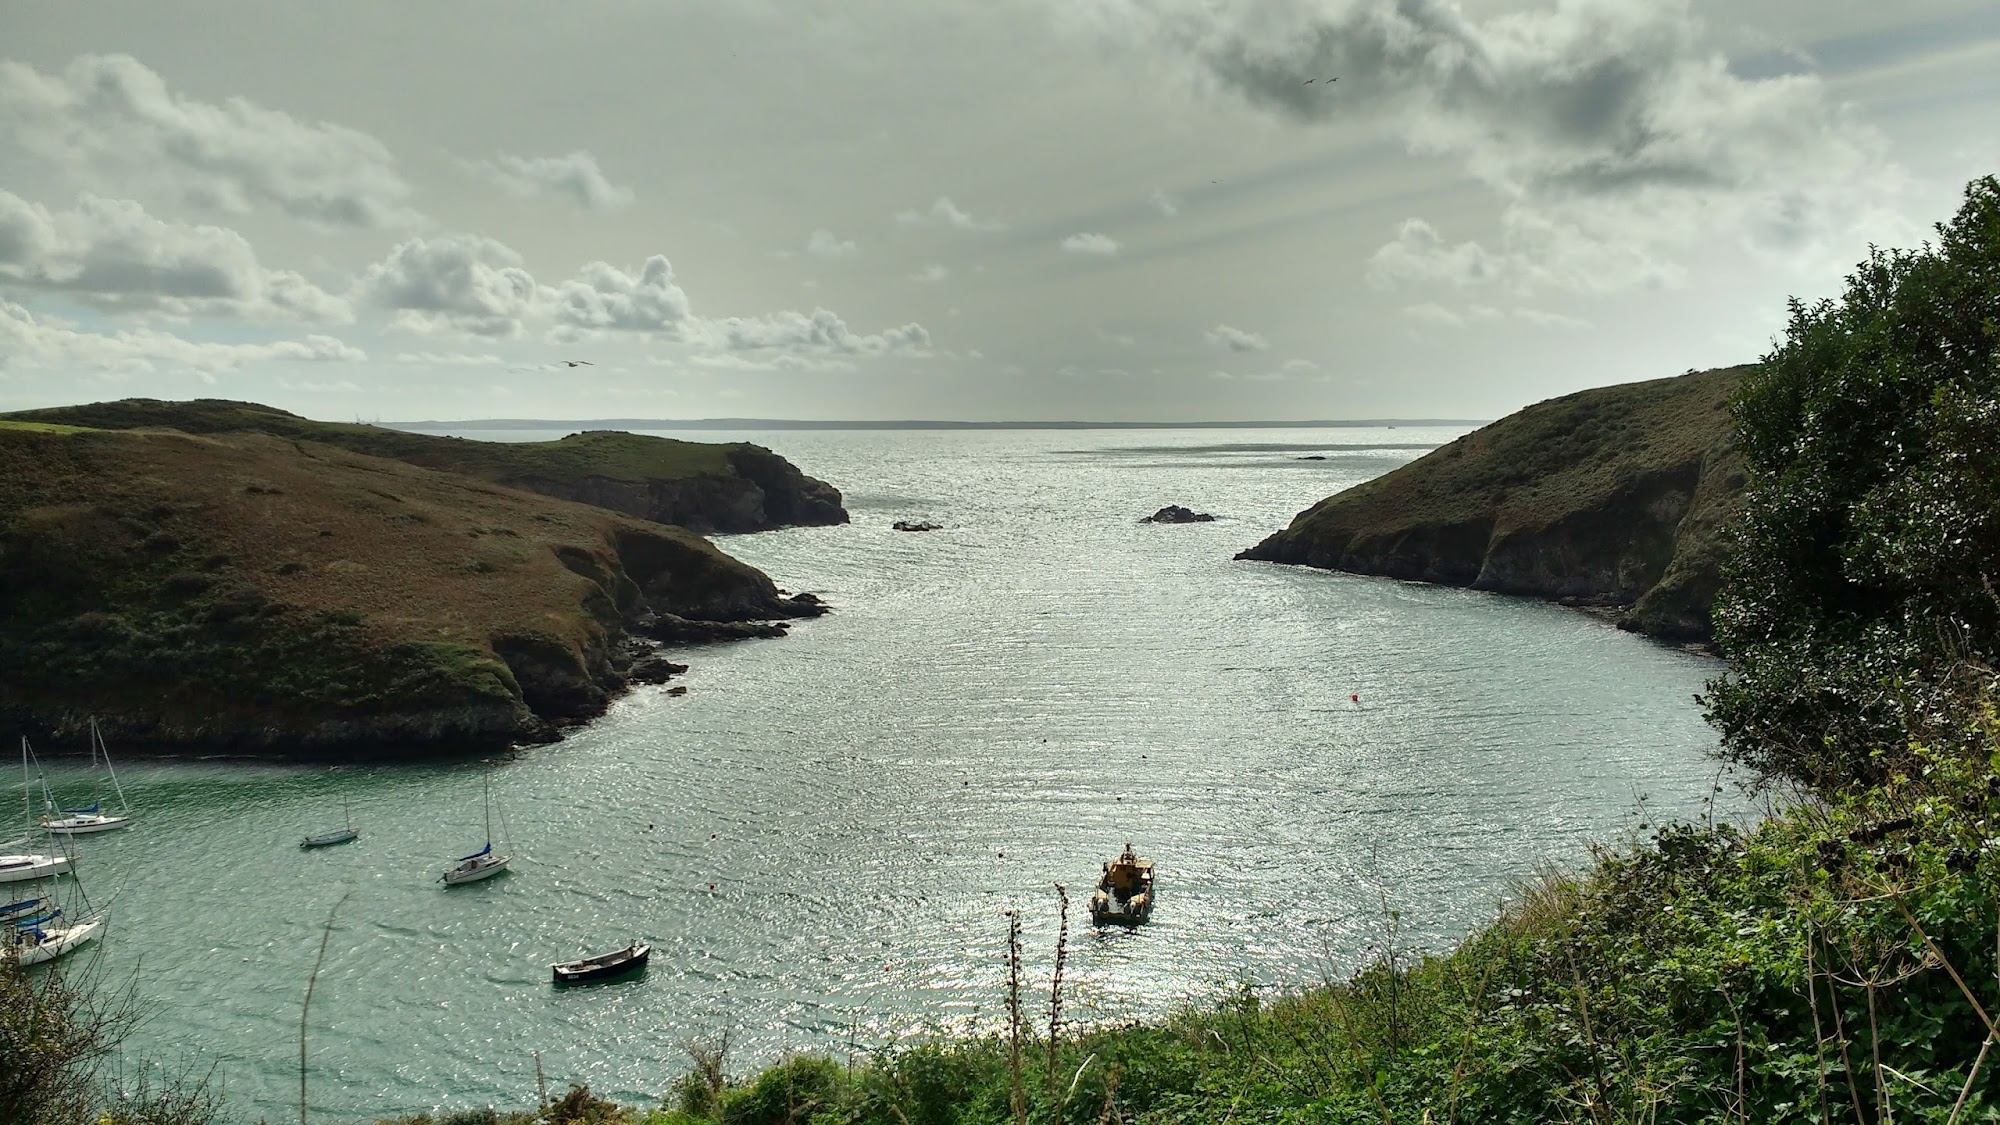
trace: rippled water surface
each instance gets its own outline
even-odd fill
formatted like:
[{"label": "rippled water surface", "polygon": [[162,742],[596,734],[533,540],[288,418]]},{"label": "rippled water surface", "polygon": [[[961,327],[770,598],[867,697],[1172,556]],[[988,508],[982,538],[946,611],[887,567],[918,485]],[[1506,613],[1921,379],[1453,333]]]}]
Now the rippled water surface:
[{"label": "rippled water surface", "polygon": [[[1082,899],[1102,862],[1130,841],[1160,864],[1160,907],[1141,933],[1076,933],[1070,965],[1082,1017],[1151,1015],[1238,985],[1297,986],[1353,965],[1395,908],[1415,941],[1442,944],[1489,914],[1511,880],[1651,818],[1700,816],[1715,773],[1693,694],[1716,666],[1560,608],[1469,592],[1229,560],[1318,498],[1402,463],[1459,431],[1411,429],[747,433],[846,490],[854,525],[722,539],[722,547],[838,608],[782,640],[689,650],[685,697],[644,687],[566,742],[490,763],[397,769],[128,762],[121,771],[139,826],[80,842],[85,888],[114,911],[99,970],[132,974],[155,1013],[138,1045],[169,1062],[213,1062],[236,1113],[283,1118],[295,1102],[299,1003],[327,913],[344,897],[311,1010],[314,1106],[336,1121],[449,1105],[532,1102],[536,1051],[551,1079],[638,1101],[656,1095],[682,1070],[681,1040],[732,1028],[740,1067],[795,1048],[840,1050],[929,1025],[992,1020],[1002,1005],[1004,910],[1023,909],[1032,966],[1045,973],[1060,881]],[[650,973],[634,983],[555,993],[546,965],[635,938],[656,944]],[[510,875],[450,891],[435,883],[441,864],[480,845],[482,780],[490,780]],[[349,804],[360,842],[303,854],[296,838],[339,823]],[[1136,519],[1170,501],[1217,513],[1210,524],[1154,527]],[[918,535],[889,530],[896,518],[929,518],[947,529]],[[80,794],[80,774],[58,769],[50,780]]]}]

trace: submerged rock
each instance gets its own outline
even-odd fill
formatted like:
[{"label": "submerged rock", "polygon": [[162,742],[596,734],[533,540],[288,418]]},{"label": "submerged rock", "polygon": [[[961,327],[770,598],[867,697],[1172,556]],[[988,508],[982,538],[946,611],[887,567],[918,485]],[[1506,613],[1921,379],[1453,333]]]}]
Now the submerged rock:
[{"label": "submerged rock", "polygon": [[921,532],[941,530],[943,526],[927,521],[898,520],[891,526],[895,530],[905,532]]}]

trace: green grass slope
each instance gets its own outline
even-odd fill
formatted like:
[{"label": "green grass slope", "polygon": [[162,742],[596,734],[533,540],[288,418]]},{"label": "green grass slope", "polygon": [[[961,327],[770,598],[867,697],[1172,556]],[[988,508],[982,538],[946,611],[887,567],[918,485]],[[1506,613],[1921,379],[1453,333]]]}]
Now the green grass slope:
[{"label": "green grass slope", "polygon": [[848,518],[836,488],[806,476],[770,450],[745,443],[719,444],[691,442],[612,431],[583,432],[552,441],[515,443],[479,441],[358,424],[316,421],[260,404],[220,400],[173,401],[130,399],[0,415],[0,422],[114,429],[169,429],[191,434],[258,433],[319,442],[429,468],[454,472],[700,531],[745,532],[779,526],[843,523]]},{"label": "green grass slope", "polygon": [[0,715],[27,732],[71,734],[92,714],[126,743],[271,753],[489,745],[546,736],[550,724],[592,715],[623,684],[637,635],[664,621],[738,622],[814,612],[780,597],[768,578],[686,531],[325,444],[264,435],[92,430],[0,422]]},{"label": "green grass slope", "polygon": [[1291,525],[1236,557],[1419,580],[1626,609],[1620,624],[1672,640],[1707,640],[1712,630],[1708,611],[1719,583],[1720,530],[1735,507],[1743,482],[1740,459],[1732,448],[1728,400],[1748,368],[1735,367],[1586,391],[1542,402],[1476,431],[1386,475],[1330,497],[1299,515]]}]

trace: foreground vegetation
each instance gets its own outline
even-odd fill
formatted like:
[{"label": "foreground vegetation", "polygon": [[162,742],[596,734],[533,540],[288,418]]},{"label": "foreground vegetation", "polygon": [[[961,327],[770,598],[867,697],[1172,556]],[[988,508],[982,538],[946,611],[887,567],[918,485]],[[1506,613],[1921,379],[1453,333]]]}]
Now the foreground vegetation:
[{"label": "foreground vegetation", "polygon": [[[1442,956],[1405,949],[1389,913],[1370,963],[1351,978],[1286,996],[1244,995],[1154,1024],[1080,1029],[1063,1022],[1062,945],[1050,962],[1002,966],[1012,1019],[1003,1034],[884,1049],[857,1066],[826,1057],[797,1057],[740,1080],[727,1074],[726,1043],[687,1045],[692,1068],[655,1107],[614,1106],[578,1088],[508,1115],[482,1109],[402,1122],[763,1125],[1175,1122],[1534,1123],[2000,1122],[2000,696],[1993,662],[2000,611],[1985,570],[1995,557],[1992,453],[2000,428],[2000,182],[1977,180],[1936,248],[1870,259],[1842,302],[1796,311],[1791,335],[1739,395],[1749,489],[1719,631],[1733,668],[1708,697],[1725,749],[1785,796],[1785,810],[1756,826],[1672,825],[1629,847],[1600,850],[1587,871],[1530,880],[1500,917]],[[1881,442],[1894,442],[1896,473],[1879,472]]]}]

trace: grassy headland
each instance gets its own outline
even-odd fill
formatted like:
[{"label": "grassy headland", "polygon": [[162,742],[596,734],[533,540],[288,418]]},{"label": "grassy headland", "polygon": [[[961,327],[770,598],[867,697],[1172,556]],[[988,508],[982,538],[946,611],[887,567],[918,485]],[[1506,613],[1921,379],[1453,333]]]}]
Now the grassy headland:
[{"label": "grassy headland", "polygon": [[585,432],[546,442],[490,442],[410,432],[370,425],[316,421],[260,404],[218,400],[172,401],[129,399],[0,415],[0,421],[123,430],[164,429],[193,434],[256,433],[317,442],[432,469],[453,472],[703,532],[749,532],[780,526],[846,523],[848,517],[836,488],[804,475],[783,458],[758,445],[689,442],[615,431]]},{"label": "grassy headland", "polygon": [[124,743],[266,753],[471,747],[546,736],[550,724],[593,714],[622,683],[635,655],[633,634],[687,635],[688,622],[751,622],[817,611],[781,597],[768,578],[688,532],[331,445],[262,434],[93,429],[0,419],[0,714],[29,732],[69,735],[92,713]]},{"label": "grassy headland", "polygon": [[1708,640],[1723,548],[1718,530],[1734,510],[1743,482],[1742,462],[1732,447],[1728,400],[1750,367],[1733,367],[1575,393],[1536,404],[1476,431],[1390,473],[1327,498],[1239,557],[1448,584],[1623,609],[1620,625],[1672,640]]}]

